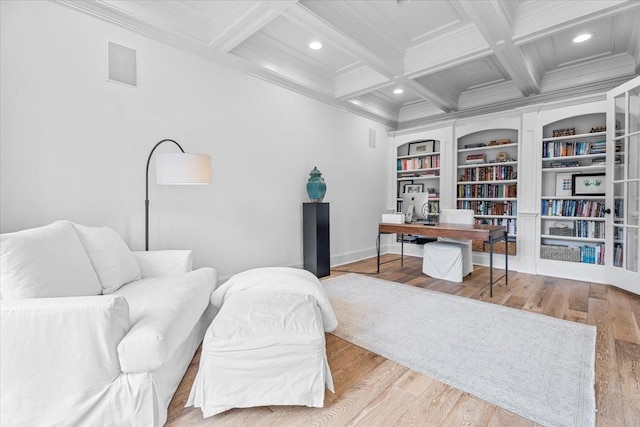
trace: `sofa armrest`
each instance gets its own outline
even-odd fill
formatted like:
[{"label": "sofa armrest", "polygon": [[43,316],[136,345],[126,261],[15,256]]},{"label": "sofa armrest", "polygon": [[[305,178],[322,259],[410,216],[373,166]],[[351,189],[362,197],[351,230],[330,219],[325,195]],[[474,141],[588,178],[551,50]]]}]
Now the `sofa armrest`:
[{"label": "sofa armrest", "polygon": [[184,273],[192,270],[192,265],[193,259],[191,250],[165,250],[161,251],[132,251],[140,267],[142,278],[146,278]]},{"label": "sofa armrest", "polygon": [[[118,344],[130,329],[129,309],[126,299],[120,296],[109,295],[105,296],[94,296],[0,300],[0,383],[1,409],[4,419],[12,419],[16,425],[21,425],[20,420],[32,419],[33,414],[69,414],[86,405],[87,397],[102,393],[107,393],[113,382],[121,373],[117,350]],[[50,419],[46,421],[56,424],[55,420]]]}]

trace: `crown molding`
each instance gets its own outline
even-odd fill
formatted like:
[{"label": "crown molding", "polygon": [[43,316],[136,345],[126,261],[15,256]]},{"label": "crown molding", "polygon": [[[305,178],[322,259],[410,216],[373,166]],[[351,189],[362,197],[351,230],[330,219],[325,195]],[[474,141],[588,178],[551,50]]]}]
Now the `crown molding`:
[{"label": "crown molding", "polygon": [[488,106],[471,108],[451,113],[408,121],[402,121],[397,128],[398,131],[406,131],[452,120],[503,112],[515,109],[530,108],[537,105],[539,109],[576,105],[587,102],[606,99],[606,92],[623,83],[637,76],[633,75],[626,75],[618,78],[592,84],[535,95],[520,99],[501,102]]}]

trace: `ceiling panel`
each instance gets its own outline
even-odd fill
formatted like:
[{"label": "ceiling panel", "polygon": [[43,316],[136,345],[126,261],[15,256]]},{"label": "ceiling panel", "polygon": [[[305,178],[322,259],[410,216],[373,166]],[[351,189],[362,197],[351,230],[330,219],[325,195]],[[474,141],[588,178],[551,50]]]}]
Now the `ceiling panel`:
[{"label": "ceiling panel", "polygon": [[[275,19],[265,26],[261,31],[273,39],[282,44],[283,48],[287,47],[308,58],[310,62],[319,62],[337,72],[357,63],[358,60],[327,40],[324,36],[301,26],[282,16]],[[323,45],[322,49],[316,50],[310,49],[308,45],[312,41],[321,41]]]},{"label": "ceiling panel", "polygon": [[[386,33],[388,37],[394,40],[396,45],[402,49],[406,49],[417,43],[420,43],[427,35],[437,34],[444,29],[460,23],[461,18],[452,5],[450,1],[442,0],[397,2],[396,0],[382,0],[380,1],[360,1],[352,2],[353,9],[361,16],[366,16],[372,19],[372,23],[382,28],[392,26],[394,31]],[[375,16],[379,22],[374,21]]]}]

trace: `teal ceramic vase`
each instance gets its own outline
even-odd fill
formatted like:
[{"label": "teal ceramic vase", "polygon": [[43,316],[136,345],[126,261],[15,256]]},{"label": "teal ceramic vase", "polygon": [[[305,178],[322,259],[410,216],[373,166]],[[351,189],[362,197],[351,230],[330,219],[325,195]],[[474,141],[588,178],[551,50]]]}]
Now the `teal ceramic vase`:
[{"label": "teal ceramic vase", "polygon": [[308,195],[311,201],[316,203],[320,203],[323,199],[326,192],[326,185],[322,177],[322,173],[315,167],[310,173],[310,177],[307,183],[306,187]]}]

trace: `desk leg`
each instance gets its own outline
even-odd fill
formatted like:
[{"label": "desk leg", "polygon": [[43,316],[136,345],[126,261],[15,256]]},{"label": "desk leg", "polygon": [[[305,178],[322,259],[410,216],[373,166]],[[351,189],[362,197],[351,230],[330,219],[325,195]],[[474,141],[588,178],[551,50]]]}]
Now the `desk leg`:
[{"label": "desk leg", "polygon": [[492,236],[489,237],[490,251],[490,297],[492,297],[493,276],[493,245],[494,241]]},{"label": "desk leg", "polygon": [[403,267],[403,250],[404,238],[404,234],[401,234],[401,267]]},{"label": "desk leg", "polygon": [[508,239],[505,235],[505,288],[508,284]]},{"label": "desk leg", "polygon": [[377,273],[375,274],[379,274],[380,272],[380,260],[381,242],[381,235],[379,231],[377,241]]}]

